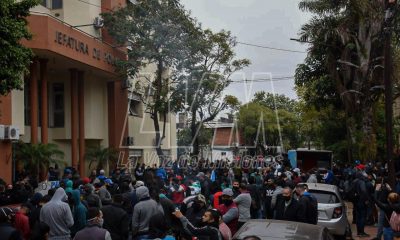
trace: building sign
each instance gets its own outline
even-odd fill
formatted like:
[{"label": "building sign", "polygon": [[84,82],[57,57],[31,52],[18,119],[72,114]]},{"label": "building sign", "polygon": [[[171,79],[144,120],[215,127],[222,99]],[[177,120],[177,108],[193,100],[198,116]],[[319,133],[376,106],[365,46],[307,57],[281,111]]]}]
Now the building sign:
[{"label": "building sign", "polygon": [[55,42],[60,45],[62,45],[84,55],[92,56],[93,58],[111,65],[115,65],[115,58],[112,54],[107,52],[103,52],[99,49],[94,48],[96,47],[91,48],[88,44],[68,35],[64,33],[57,31],[56,30],[55,38]]}]

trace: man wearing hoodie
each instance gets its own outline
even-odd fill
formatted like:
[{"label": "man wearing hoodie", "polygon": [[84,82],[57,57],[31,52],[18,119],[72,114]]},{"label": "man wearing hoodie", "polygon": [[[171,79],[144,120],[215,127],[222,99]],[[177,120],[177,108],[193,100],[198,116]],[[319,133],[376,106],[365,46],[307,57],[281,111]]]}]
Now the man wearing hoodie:
[{"label": "man wearing hoodie", "polygon": [[123,207],[123,198],[121,194],[117,194],[113,196],[113,201],[110,205],[104,206],[101,210],[103,214],[104,223],[103,228],[109,231],[113,240],[124,240],[128,239],[129,231],[129,218],[127,213]]},{"label": "man wearing hoodie", "polygon": [[66,185],[65,192],[68,193],[72,192],[73,190],[73,181],[69,180],[67,180]]},{"label": "man wearing hoodie", "polygon": [[67,201],[67,196],[63,188],[58,188],[55,193],[51,200],[43,206],[40,215],[40,221],[46,223],[50,228],[49,236],[49,240],[70,240],[70,230],[69,228],[73,226],[74,222],[72,214],[68,204],[64,201]]},{"label": "man wearing hoodie", "polygon": [[86,184],[84,188],[85,190],[85,199],[87,203],[88,207],[96,207],[101,208],[102,206],[102,204],[100,198],[95,192],[94,186],[91,184]]},{"label": "man wearing hoodie", "polygon": [[162,207],[154,200],[150,198],[149,189],[145,186],[141,186],[136,189],[136,195],[139,202],[135,205],[132,218],[132,232],[134,239],[139,240],[143,239],[147,239],[148,235],[150,218],[160,212],[164,214]]},{"label": "man wearing hoodie", "polygon": [[79,231],[85,227],[86,225],[87,208],[81,203],[79,190],[74,190],[72,191],[73,205],[73,211],[72,209],[73,214],[74,224],[71,229],[71,233],[72,237]]}]

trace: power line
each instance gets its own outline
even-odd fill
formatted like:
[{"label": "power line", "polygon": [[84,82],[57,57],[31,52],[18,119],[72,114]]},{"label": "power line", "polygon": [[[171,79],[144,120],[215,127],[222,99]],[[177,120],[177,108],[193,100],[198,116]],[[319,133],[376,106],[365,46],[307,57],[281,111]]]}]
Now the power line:
[{"label": "power line", "polygon": [[307,52],[297,50],[293,50],[289,49],[280,48],[265,46],[254,44],[242,42],[236,42],[239,44],[249,46],[261,48],[273,50],[280,51],[296,53],[305,53]]}]

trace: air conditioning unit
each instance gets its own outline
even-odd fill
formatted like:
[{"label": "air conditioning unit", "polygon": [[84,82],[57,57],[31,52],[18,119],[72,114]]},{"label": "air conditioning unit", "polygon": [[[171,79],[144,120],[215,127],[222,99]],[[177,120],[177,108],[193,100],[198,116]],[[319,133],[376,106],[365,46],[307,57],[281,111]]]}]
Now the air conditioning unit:
[{"label": "air conditioning unit", "polygon": [[95,27],[93,28],[99,29],[103,27],[104,27],[104,20],[100,17],[96,17],[94,20],[93,26]]},{"label": "air conditioning unit", "polygon": [[5,126],[4,133],[4,139],[9,140],[19,140],[20,134],[19,128],[15,126]]},{"label": "air conditioning unit", "polygon": [[126,138],[126,145],[129,146],[133,146],[134,144],[134,138],[129,136]]},{"label": "air conditioning unit", "polygon": [[5,126],[4,125],[0,125],[0,140],[3,140],[5,136],[4,137],[5,133]]}]

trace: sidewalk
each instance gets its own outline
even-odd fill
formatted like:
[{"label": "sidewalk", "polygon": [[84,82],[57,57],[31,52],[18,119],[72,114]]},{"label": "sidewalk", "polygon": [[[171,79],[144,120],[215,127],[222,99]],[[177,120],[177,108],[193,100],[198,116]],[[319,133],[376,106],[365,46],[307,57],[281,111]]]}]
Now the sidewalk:
[{"label": "sidewalk", "polygon": [[[377,227],[371,226],[365,226],[365,232],[371,236],[362,238],[356,237],[357,232],[356,230],[356,226],[355,224],[351,224],[353,238],[353,239],[358,240],[367,240],[371,239],[375,237],[377,232]],[[348,221],[351,223],[353,218],[352,213],[353,207],[351,203],[346,203],[347,207],[347,211]]]}]

